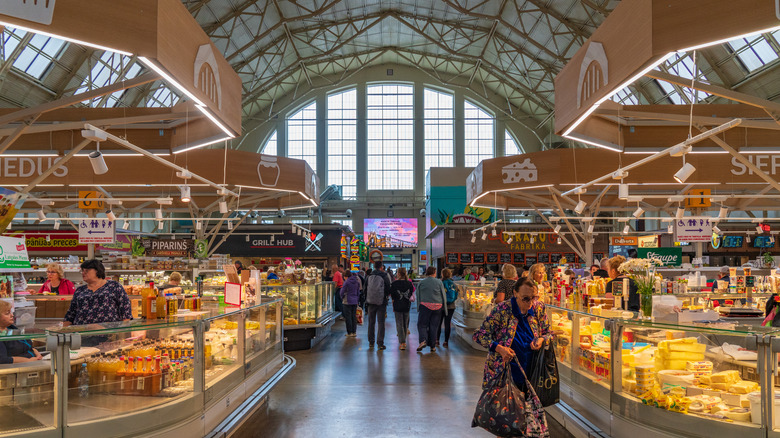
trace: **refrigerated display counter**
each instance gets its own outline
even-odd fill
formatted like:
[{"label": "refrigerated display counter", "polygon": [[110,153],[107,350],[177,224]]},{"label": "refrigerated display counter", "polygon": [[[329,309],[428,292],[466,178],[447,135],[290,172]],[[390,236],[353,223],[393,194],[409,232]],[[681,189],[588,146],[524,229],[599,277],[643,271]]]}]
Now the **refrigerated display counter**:
[{"label": "refrigerated display counter", "polygon": [[458,293],[458,298],[456,301],[456,307],[452,322],[454,333],[474,348],[482,351],[486,351],[486,349],[472,340],[473,332],[479,328],[484,320],[487,313],[492,307],[494,292],[496,286],[493,282],[482,284],[480,282],[468,281],[456,281],[455,283]]},{"label": "refrigerated display counter", "polygon": [[313,284],[307,284],[261,285],[261,295],[282,299],[283,305],[283,322],[285,330],[284,346],[286,351],[292,351],[309,349],[328,336],[336,319],[340,314],[336,313],[333,308],[335,289],[335,282],[321,282]]},{"label": "refrigerated display counter", "polygon": [[4,411],[0,424],[0,436],[23,434],[27,437],[110,436],[206,436],[255,403],[264,403],[272,386],[294,366],[293,360],[283,355],[282,300],[271,300],[261,304],[241,309],[226,309],[192,313],[165,320],[124,322],[51,328],[44,334],[16,334],[0,337],[1,341],[28,340],[44,352],[46,360],[0,366],[0,405]]}]

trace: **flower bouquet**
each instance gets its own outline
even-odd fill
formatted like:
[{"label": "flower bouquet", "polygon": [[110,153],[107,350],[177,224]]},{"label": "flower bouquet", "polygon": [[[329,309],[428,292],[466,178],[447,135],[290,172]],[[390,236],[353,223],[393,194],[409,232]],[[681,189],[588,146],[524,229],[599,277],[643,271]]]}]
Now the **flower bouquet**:
[{"label": "flower bouquet", "polygon": [[636,258],[626,261],[619,266],[618,271],[624,273],[636,283],[640,298],[640,303],[642,314],[646,317],[650,317],[652,313],[652,296],[654,289],[657,276],[656,271],[656,267],[662,265],[661,259]]}]

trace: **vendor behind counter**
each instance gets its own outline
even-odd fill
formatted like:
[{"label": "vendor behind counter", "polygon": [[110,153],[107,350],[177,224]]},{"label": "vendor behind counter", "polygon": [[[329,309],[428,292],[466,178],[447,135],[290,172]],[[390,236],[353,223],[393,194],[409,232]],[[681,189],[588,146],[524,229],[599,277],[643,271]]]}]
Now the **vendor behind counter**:
[{"label": "vendor behind counter", "polygon": [[[0,336],[0,364],[7,364],[36,361],[42,358],[40,354],[32,345],[30,341],[22,340],[2,341]],[[14,310],[13,305],[10,301],[4,300],[0,300],[0,333],[4,333],[8,330],[19,330],[14,324]]]},{"label": "vendor behind counter", "polygon": [[47,279],[38,291],[38,294],[42,294],[48,292],[60,295],[73,295],[75,292],[75,285],[65,277],[63,268],[58,263],[51,263],[46,266],[46,271]]}]

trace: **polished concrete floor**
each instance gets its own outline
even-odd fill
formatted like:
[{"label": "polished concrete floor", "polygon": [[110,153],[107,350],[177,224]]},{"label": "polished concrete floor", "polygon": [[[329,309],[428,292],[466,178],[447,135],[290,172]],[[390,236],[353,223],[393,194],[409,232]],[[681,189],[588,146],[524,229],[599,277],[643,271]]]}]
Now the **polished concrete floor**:
[{"label": "polished concrete floor", "polygon": [[[416,313],[412,312],[409,349],[400,352],[392,312],[386,323],[386,350],[368,349],[366,325],[358,326],[358,338],[346,338],[343,321],[336,322],[331,335],[310,350],[288,353],[297,360],[297,365],[272,392],[267,410],[259,413],[241,428],[239,436],[276,437],[491,437],[485,430],[469,427],[476,402],[481,393],[481,382],[485,353],[473,349],[453,336],[448,348],[437,348],[436,352],[417,353]],[[573,437],[548,415],[552,438]]]}]

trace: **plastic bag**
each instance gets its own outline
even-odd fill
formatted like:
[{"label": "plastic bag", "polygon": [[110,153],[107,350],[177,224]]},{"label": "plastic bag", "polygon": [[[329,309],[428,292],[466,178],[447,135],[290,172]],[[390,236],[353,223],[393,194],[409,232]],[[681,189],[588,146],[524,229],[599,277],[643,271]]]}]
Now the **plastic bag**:
[{"label": "plastic bag", "polygon": [[532,385],[544,407],[550,406],[559,402],[560,392],[559,377],[557,363],[554,350],[550,342],[545,342],[544,346],[536,352],[532,361],[531,378]]},{"label": "plastic bag", "polygon": [[513,380],[510,368],[507,363],[501,376],[493,387],[486,389],[482,394],[478,402],[472,422],[472,427],[480,427],[500,437],[512,437],[517,436],[541,438],[549,438],[549,433],[546,419],[542,405],[525,375],[527,392],[521,391]]}]

